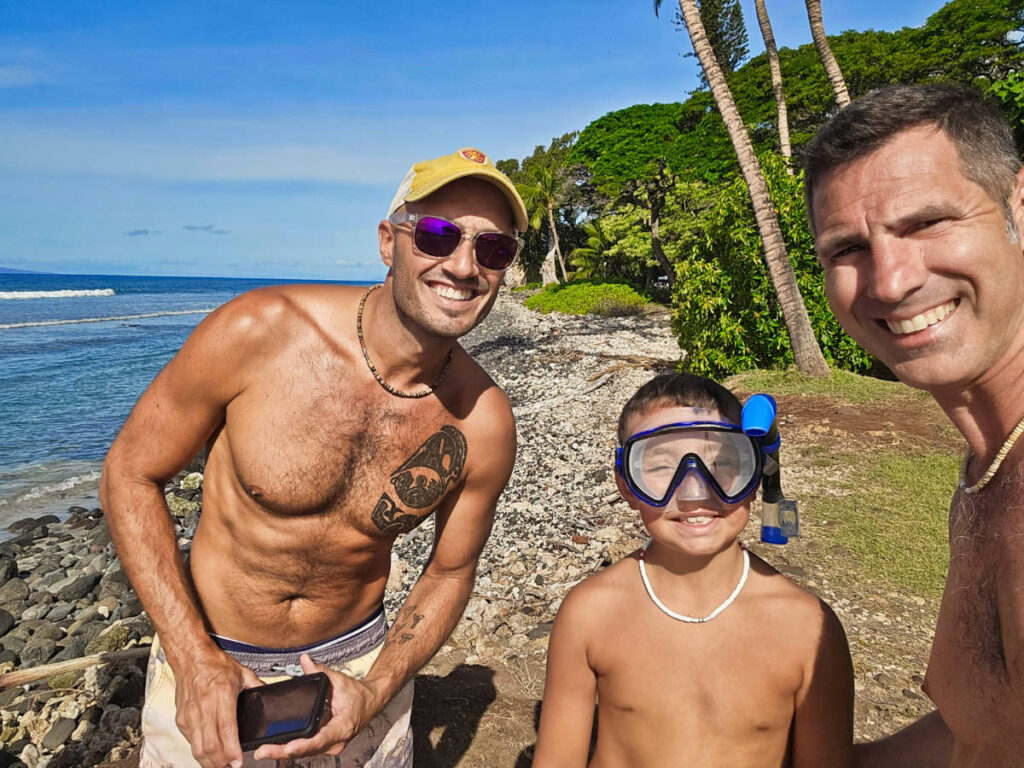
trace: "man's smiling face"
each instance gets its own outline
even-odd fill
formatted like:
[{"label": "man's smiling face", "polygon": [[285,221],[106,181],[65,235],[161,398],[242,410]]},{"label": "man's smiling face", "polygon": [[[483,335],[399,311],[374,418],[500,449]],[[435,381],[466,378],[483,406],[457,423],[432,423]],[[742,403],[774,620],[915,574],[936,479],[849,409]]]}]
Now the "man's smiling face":
[{"label": "man's smiling face", "polygon": [[381,254],[384,263],[390,267],[393,278],[395,303],[401,313],[429,335],[446,338],[459,338],[484,319],[492,306],[505,271],[483,268],[475,258],[472,236],[480,232],[497,231],[513,234],[512,213],[506,198],[490,183],[475,178],[467,178],[452,182],[425,199],[405,206],[406,212],[441,217],[456,224],[466,237],[449,257],[438,258],[422,254],[413,244],[413,226],[382,222],[379,229]]},{"label": "man's smiling face", "polygon": [[905,384],[935,392],[945,389],[963,389],[984,379],[1008,354],[1019,353],[1024,340],[1024,255],[1016,232],[1021,224],[1021,173],[1010,201],[1015,227],[1009,228],[1002,202],[993,200],[980,185],[964,176],[956,147],[944,133],[928,125],[905,130],[874,152],[825,174],[812,192],[817,253],[824,269],[826,292],[833,311],[850,336],[885,363]]}]

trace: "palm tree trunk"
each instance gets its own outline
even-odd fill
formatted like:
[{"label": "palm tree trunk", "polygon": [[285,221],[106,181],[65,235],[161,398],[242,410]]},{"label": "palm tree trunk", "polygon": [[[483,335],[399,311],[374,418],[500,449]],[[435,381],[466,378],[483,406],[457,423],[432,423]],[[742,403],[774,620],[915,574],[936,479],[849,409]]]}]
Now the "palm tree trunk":
[{"label": "palm tree trunk", "polygon": [[797,368],[805,375],[817,377],[828,377],[830,372],[816,340],[786,251],[781,232],[768,189],[748,135],[704,30],[696,0],[679,0],[680,9],[692,43],[732,142],[752,201],[755,217],[764,247],[766,262],[787,328]]},{"label": "palm tree trunk", "polygon": [[837,105],[841,109],[851,102],[842,72],[831,49],[824,31],[820,0],[805,0],[806,8],[814,42],[827,75],[836,97]]},{"label": "palm tree trunk", "polygon": [[777,105],[778,119],[778,129],[781,155],[786,159],[787,171],[791,176],[793,172],[791,163],[792,153],[789,131],[787,107],[785,97],[778,53],[764,0],[755,0],[756,13],[764,42],[768,58],[773,90]]},{"label": "palm tree trunk", "polygon": [[548,209],[549,226],[554,250],[557,257],[558,262],[561,267],[564,281],[568,282],[568,276],[564,261],[561,254],[557,231],[553,214],[553,207],[549,204]]}]

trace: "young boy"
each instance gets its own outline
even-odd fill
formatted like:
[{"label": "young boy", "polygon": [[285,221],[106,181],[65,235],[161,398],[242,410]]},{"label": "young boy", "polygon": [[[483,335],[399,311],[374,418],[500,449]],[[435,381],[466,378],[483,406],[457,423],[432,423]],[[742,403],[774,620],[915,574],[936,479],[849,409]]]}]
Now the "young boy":
[{"label": "young boy", "polygon": [[563,602],[551,635],[546,683],[534,768],[587,765],[596,693],[598,701],[598,732],[590,767],[679,768],[846,768],[851,765],[853,684],[851,661],[842,626],[826,604],[798,587],[740,545],[737,538],[746,525],[762,468],[761,444],[740,430],[741,404],[727,389],[707,379],[685,374],[667,374],[649,381],[627,402],[619,421],[618,487],[626,502],[639,513],[650,535],[647,546],[574,587]]}]

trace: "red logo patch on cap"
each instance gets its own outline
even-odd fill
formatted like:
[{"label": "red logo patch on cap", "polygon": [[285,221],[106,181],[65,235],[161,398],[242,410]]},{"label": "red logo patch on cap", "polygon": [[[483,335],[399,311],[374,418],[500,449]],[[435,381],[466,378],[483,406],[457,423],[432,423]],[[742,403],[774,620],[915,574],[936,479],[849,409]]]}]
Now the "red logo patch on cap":
[{"label": "red logo patch on cap", "polygon": [[466,160],[482,164],[486,163],[486,155],[478,150],[473,148],[467,148],[460,150],[459,154]]}]

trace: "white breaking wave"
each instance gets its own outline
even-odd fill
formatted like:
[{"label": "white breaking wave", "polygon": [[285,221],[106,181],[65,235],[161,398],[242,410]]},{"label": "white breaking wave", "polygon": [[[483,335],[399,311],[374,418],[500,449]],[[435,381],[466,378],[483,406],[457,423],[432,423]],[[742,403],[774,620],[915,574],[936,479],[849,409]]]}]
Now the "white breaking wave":
[{"label": "white breaking wave", "polygon": [[4,324],[0,324],[0,330],[30,327],[102,322],[132,320],[137,319],[195,314],[209,314],[215,308],[204,308],[200,309],[173,311],[117,316],[89,318],[44,320]]},{"label": "white breaking wave", "polygon": [[111,287],[101,289],[88,289],[76,290],[72,289],[49,291],[0,291],[0,300],[16,300],[62,298],[92,297],[101,296],[115,296],[115,291]]},{"label": "white breaking wave", "polygon": [[101,478],[101,471],[92,471],[85,474],[73,477],[54,483],[37,486],[26,492],[9,499],[0,499],[0,507],[6,506],[12,502],[22,502],[39,498],[63,491],[69,491],[81,485],[93,483]]}]

